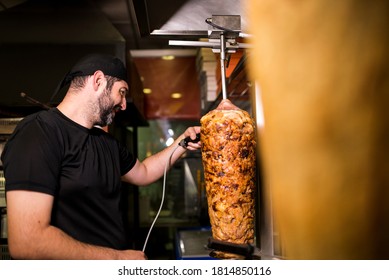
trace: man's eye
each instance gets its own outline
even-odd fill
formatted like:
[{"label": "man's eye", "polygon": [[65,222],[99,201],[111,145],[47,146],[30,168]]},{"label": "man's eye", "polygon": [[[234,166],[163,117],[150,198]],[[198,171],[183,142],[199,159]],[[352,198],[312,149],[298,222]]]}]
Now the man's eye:
[{"label": "man's eye", "polygon": [[122,96],[126,96],[128,92],[128,90],[124,88],[121,88],[119,91],[119,92]]}]

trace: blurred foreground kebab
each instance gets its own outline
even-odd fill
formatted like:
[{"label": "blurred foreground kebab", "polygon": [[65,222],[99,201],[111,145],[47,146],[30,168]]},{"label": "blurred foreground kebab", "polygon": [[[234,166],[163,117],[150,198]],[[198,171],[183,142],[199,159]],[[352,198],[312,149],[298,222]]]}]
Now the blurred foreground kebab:
[{"label": "blurred foreground kebab", "polygon": [[[202,159],[203,163],[209,213],[213,238],[219,240],[239,244],[254,243],[254,223],[255,205],[254,201],[256,156],[255,125],[249,114],[234,105],[227,99],[223,99],[218,107],[201,118]],[[236,255],[220,252],[214,252],[214,256],[218,258],[235,258]]]}]

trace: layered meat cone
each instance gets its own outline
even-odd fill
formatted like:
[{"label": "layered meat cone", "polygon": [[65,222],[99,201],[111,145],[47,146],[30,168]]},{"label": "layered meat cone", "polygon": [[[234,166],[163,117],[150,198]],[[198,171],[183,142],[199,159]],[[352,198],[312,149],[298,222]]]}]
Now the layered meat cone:
[{"label": "layered meat cone", "polygon": [[[209,215],[212,229],[212,235],[214,239],[239,244],[254,243],[254,225],[255,203],[254,199],[255,187],[256,147],[254,123],[248,112],[240,109],[227,100],[223,100],[218,107],[202,117],[200,121],[201,125],[202,160],[203,162]],[[234,255],[217,252],[216,258],[233,258]]]}]

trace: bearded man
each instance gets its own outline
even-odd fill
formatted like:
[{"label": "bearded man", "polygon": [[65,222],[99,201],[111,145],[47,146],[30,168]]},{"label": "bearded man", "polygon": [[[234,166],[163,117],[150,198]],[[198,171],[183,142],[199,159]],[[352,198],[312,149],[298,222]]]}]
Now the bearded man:
[{"label": "bearded man", "polygon": [[[6,183],[6,190],[8,221],[8,243],[11,256],[16,259],[146,259],[144,252],[131,249],[125,233],[119,201],[121,195],[122,181],[140,186],[148,185],[161,177],[164,172],[165,164],[172,153],[176,149],[171,158],[173,164],[185,151],[185,147],[176,147],[182,139],[188,137],[194,140],[201,127],[190,127],[167,148],[141,162],[122,146],[116,139],[100,128],[111,124],[117,111],[126,109],[126,95],[129,91],[126,68],[120,59],[109,55],[95,54],[86,57],[79,61],[64,78],[61,87],[71,83],[63,100],[57,107],[27,116],[19,124],[5,146],[2,158]],[[201,143],[188,143],[187,149],[194,150],[200,148]]]}]

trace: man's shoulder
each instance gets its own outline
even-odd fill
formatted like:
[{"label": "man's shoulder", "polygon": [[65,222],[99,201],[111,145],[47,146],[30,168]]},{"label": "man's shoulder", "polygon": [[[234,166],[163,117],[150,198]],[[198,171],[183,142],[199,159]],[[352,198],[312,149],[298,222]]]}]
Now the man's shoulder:
[{"label": "man's shoulder", "polygon": [[44,110],[36,112],[26,116],[22,119],[20,123],[23,124],[27,124],[35,122],[52,122],[56,120],[57,118],[55,113],[54,112],[55,109],[51,109],[49,110]]},{"label": "man's shoulder", "polygon": [[60,117],[55,113],[54,109],[44,110],[25,116],[19,123],[16,128],[14,132],[15,136],[19,134],[24,136],[22,137],[30,137],[32,136],[37,137],[43,133],[44,137],[48,135],[53,134],[53,132],[57,130],[61,130],[63,126],[61,123]]}]

